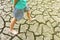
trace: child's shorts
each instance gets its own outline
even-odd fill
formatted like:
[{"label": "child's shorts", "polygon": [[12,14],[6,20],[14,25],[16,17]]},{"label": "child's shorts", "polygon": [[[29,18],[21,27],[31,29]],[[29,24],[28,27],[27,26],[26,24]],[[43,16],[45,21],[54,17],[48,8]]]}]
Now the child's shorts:
[{"label": "child's shorts", "polygon": [[23,18],[24,14],[25,11],[29,11],[31,9],[27,6],[23,9],[19,9],[15,8],[13,12],[13,16],[17,19],[15,20],[19,20]]}]

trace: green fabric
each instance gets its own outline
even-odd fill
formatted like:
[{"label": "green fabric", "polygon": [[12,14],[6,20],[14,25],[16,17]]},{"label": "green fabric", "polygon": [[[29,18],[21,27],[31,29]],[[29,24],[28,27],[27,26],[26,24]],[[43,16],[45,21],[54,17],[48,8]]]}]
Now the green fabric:
[{"label": "green fabric", "polygon": [[[20,9],[24,9],[26,6],[26,0],[18,0],[18,1],[15,6],[15,8]],[[12,3],[14,3],[14,0],[11,0]]]}]

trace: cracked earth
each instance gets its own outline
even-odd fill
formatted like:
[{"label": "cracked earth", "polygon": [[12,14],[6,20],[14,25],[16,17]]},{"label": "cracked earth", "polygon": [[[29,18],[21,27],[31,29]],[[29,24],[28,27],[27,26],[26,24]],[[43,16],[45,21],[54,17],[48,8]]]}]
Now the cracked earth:
[{"label": "cracked earth", "polygon": [[15,35],[9,33],[9,25],[11,21],[12,17],[13,19],[12,13],[13,15],[13,10],[11,2],[8,0],[0,0],[0,40],[60,40],[60,0],[28,0],[28,3],[31,10],[31,17],[34,18],[36,18],[30,22],[27,20],[26,13],[25,14],[23,20],[22,18],[19,22],[18,21],[14,27],[15,30],[19,32],[19,34]]}]

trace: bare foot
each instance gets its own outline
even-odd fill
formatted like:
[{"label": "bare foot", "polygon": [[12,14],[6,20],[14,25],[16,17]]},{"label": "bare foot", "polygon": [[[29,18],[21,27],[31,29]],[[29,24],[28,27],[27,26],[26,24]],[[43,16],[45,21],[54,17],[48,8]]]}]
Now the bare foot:
[{"label": "bare foot", "polygon": [[12,30],[9,30],[11,33],[15,35],[19,33],[18,32],[14,30],[10,31]]}]

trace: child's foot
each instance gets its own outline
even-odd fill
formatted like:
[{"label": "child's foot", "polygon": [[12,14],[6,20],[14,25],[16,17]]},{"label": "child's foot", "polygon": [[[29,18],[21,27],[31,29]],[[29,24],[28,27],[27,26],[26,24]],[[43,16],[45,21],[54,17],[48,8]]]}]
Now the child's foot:
[{"label": "child's foot", "polygon": [[11,33],[15,35],[19,33],[14,30],[10,31],[12,30],[9,30]]},{"label": "child's foot", "polygon": [[35,20],[35,18],[30,19],[33,20]]}]

